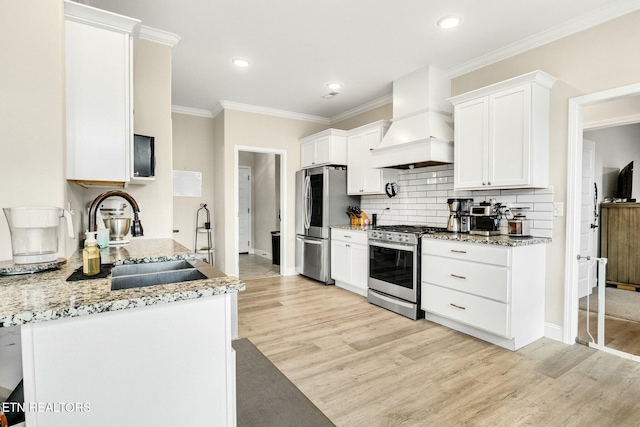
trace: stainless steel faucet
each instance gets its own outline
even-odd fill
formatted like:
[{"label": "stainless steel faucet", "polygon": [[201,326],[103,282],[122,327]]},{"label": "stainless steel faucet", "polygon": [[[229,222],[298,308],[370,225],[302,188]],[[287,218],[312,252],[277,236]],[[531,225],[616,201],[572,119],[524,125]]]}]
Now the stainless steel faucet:
[{"label": "stainless steel faucet", "polygon": [[130,232],[132,237],[136,237],[143,236],[143,229],[138,215],[140,211],[138,204],[132,196],[120,190],[110,190],[98,195],[91,204],[89,210],[89,231],[97,231],[97,212],[100,205],[104,200],[110,197],[117,196],[124,198],[131,205],[134,215]]}]

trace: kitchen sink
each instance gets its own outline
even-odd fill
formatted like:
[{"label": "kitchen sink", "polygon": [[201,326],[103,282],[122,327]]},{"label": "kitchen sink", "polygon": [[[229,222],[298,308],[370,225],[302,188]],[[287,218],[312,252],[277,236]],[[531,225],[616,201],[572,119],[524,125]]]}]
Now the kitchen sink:
[{"label": "kitchen sink", "polygon": [[190,269],[194,269],[196,266],[185,260],[179,260],[175,261],[169,261],[121,265],[114,267],[111,272],[113,277],[152,273],[177,270]]},{"label": "kitchen sink", "polygon": [[112,269],[111,290],[118,290],[182,282],[205,279],[209,277],[189,262],[184,260],[178,261],[170,261],[150,263],[123,265],[117,266]]}]

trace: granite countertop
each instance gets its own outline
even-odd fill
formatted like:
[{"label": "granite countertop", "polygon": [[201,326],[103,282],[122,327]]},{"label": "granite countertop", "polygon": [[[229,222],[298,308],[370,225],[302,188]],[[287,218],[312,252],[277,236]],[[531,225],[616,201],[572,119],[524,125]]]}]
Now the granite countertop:
[{"label": "granite countertop", "polygon": [[[442,240],[494,245],[515,247],[516,246],[525,246],[535,244],[550,243],[553,239],[540,237],[522,238],[514,238],[504,235],[492,236],[488,237],[463,233],[440,232],[423,234],[425,238],[437,240]],[[330,228],[337,229],[359,231],[366,231],[376,228],[369,226],[341,225],[335,225]]]},{"label": "granite countertop", "polygon": [[522,238],[513,238],[506,235],[488,236],[490,237],[462,233],[439,232],[431,234],[424,234],[423,237],[429,239],[453,241],[492,245],[507,246],[512,247],[546,243],[550,243],[553,239],[540,237]]},{"label": "granite countertop", "polygon": [[331,228],[347,230],[358,231],[366,231],[372,229],[372,227],[370,226],[350,225],[335,225],[330,227]]},{"label": "granite countertop", "polygon": [[[245,289],[245,283],[235,277],[225,276],[187,282],[111,291],[110,287],[111,277],[70,282],[65,281],[82,263],[82,253],[80,249],[67,260],[62,259],[54,263],[58,269],[22,275],[0,276],[0,327],[11,326],[78,316],[192,299],[227,293],[237,292]],[[188,249],[171,239],[152,239],[136,238],[126,245],[101,250],[103,264],[110,263],[117,265],[185,259],[195,259],[195,255]],[[0,262],[0,268],[7,269],[13,267],[29,269],[29,265],[16,266],[10,261]]]}]

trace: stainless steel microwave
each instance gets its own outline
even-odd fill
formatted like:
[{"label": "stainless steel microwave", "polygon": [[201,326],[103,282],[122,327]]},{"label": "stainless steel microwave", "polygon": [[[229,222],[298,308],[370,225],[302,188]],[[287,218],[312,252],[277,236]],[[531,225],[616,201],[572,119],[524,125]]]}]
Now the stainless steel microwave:
[{"label": "stainless steel microwave", "polygon": [[135,134],[134,137],[134,148],[133,152],[134,164],[133,177],[151,177],[155,176],[155,147],[154,138],[155,137]]}]

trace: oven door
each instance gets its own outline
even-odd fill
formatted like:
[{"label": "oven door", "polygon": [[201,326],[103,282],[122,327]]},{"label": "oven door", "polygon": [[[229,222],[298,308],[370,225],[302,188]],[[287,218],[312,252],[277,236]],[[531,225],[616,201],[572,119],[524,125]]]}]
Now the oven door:
[{"label": "oven door", "polygon": [[419,282],[418,271],[418,247],[414,245],[407,245],[369,241],[369,265],[368,288],[414,303],[418,303],[418,286]]}]

